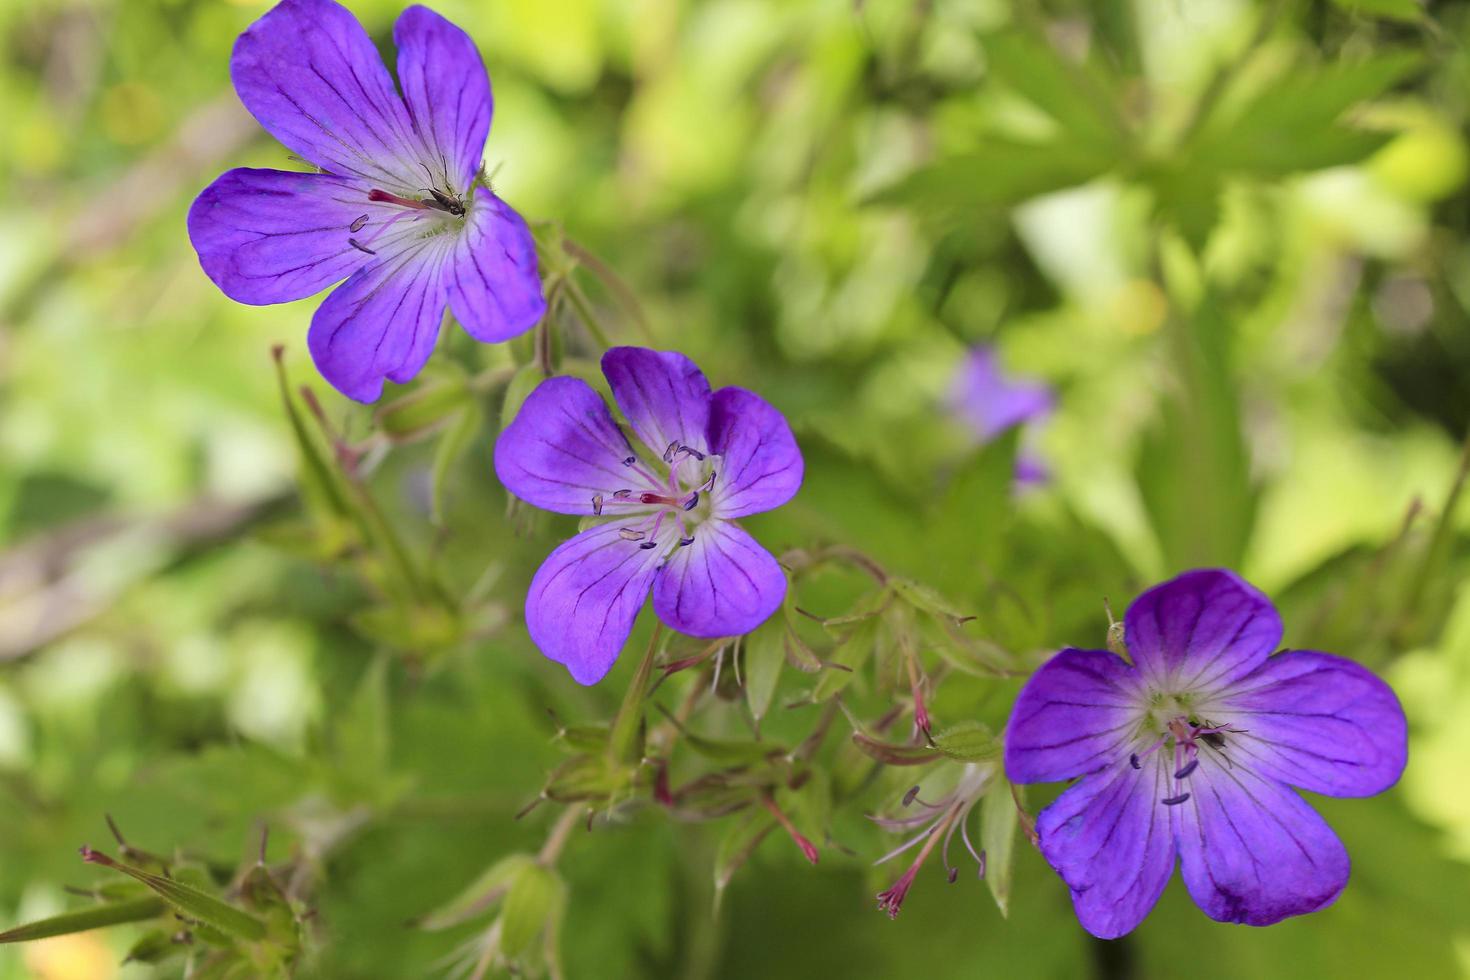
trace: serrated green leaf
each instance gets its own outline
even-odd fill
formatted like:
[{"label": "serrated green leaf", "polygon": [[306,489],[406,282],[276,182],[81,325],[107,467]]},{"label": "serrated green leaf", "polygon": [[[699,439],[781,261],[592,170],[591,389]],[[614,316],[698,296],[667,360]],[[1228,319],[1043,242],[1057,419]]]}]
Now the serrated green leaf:
[{"label": "serrated green leaf", "polygon": [[1400,51],[1379,54],[1355,63],[1337,62],[1322,70],[1293,72],[1243,106],[1228,110],[1209,120],[1184,154],[1201,169],[1220,173],[1241,172],[1271,177],[1351,163],[1364,159],[1387,141],[1388,134],[1358,130],[1341,124],[1345,111],[1368,99],[1374,98],[1422,67],[1422,59],[1417,53]]},{"label": "serrated green leaf", "polygon": [[987,726],[977,721],[964,721],[930,735],[935,748],[949,757],[963,762],[975,762],[999,758],[1001,743]]},{"label": "serrated green leaf", "polygon": [[987,885],[1002,915],[1008,915],[1018,814],[1010,785],[1002,773],[997,772],[981,804],[981,839],[986,859],[986,877]]},{"label": "serrated green leaf", "polygon": [[989,72],[1055,121],[1060,135],[1072,149],[1085,147],[1103,156],[1119,152],[1124,144],[1122,122],[1117,115],[1108,82],[1082,65],[1069,62],[1046,40],[1033,34],[1019,31],[1003,31],[984,37],[983,42]]},{"label": "serrated green leaf", "polygon": [[976,220],[976,213],[995,211],[1041,195],[1083,184],[1111,170],[1115,160],[1083,153],[1069,153],[1064,145],[1015,142],[991,137],[979,149],[934,161],[872,195],[869,203],[907,206],[943,223],[964,223]]},{"label": "serrated green leaf", "polygon": [[13,943],[26,942],[114,925],[141,921],[163,915],[168,905],[161,899],[150,895],[71,911],[16,927],[0,933],[0,943]]}]

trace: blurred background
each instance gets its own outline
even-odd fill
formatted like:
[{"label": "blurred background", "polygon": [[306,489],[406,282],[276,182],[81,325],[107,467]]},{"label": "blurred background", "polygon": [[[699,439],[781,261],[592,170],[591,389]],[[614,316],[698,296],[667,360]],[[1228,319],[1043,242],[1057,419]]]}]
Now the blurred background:
[{"label": "blurred background", "polygon": [[[1006,915],[968,871],[952,886],[929,866],[895,922],[872,907],[898,869],[870,864],[893,844],[863,816],[894,805],[905,777],[817,805],[799,820],[825,850],[815,870],[777,833],[715,894],[728,823],[683,824],[636,805],[566,841],[560,959],[568,977],[1192,976],[1470,976],[1470,554],[1470,517],[1454,512],[1470,410],[1470,203],[1465,125],[1470,102],[1470,3],[1385,0],[436,0],[481,45],[497,99],[486,159],[498,192],[536,224],[545,274],[567,278],[555,342],[566,371],[586,370],[601,337],[688,352],[715,382],[755,388],[789,415],[807,458],[808,482],[794,504],[749,526],[774,551],[846,543],[978,615],[983,635],[1029,664],[1062,645],[1101,647],[1112,607],[1169,574],[1206,563],[1233,566],[1279,601],[1289,645],[1337,651],[1385,673],[1411,719],[1411,764],[1400,786],[1372,801],[1316,800],[1354,856],[1353,882],[1331,909],[1261,931],[1209,922],[1176,884],[1128,940],[1100,945],[1075,925],[1065,887],[1020,838]],[[537,850],[555,818],[550,804],[514,820],[562,758],[557,726],[609,718],[638,658],[629,653],[603,686],[584,690],[534,652],[519,621],[524,584],[571,524],[508,507],[489,458],[531,342],[486,349],[449,334],[424,377],[372,410],[342,402],[313,372],[304,338],[317,299],[262,309],[232,304],[201,273],[183,226],[192,197],[225,168],[299,166],[242,110],[228,82],[231,43],[269,5],[248,0],[9,0],[0,6],[0,810],[0,927],[58,914],[101,879],[76,856],[82,843],[115,849],[104,813],[134,847],[196,861],[223,879],[261,846],[309,880],[313,950],[302,975],[363,978],[443,976],[479,925],[434,933],[413,926],[504,854]],[[1036,487],[970,490],[969,475],[1009,466],[1016,436],[982,448],[949,407],[966,351],[983,343],[1009,372],[1050,385],[1056,411],[1018,437],[1049,473]],[[383,602],[384,567],[297,489],[302,452],[333,453],[419,570],[453,601],[428,611]],[[122,965],[146,924],[0,947],[0,978],[178,977],[182,960]],[[938,693],[936,716],[1001,726],[1018,682],[962,679]],[[799,733],[812,679],[786,669],[768,727]],[[304,441],[290,418],[311,420],[310,404],[283,394],[269,351],[278,343],[290,384],[314,388],[328,429]],[[396,2],[348,2],[389,58]],[[855,588],[838,575],[799,596],[829,616],[848,610]],[[705,722],[715,732],[743,730],[738,697]],[[858,684],[876,714],[894,693],[877,675]]]}]

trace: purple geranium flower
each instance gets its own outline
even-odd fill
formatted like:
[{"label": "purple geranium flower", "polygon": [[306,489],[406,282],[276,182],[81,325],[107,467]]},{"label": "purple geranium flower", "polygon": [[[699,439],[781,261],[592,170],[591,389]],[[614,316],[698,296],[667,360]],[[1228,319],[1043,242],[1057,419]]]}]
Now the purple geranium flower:
[{"label": "purple geranium flower", "polygon": [[[1040,421],[1051,413],[1055,405],[1054,394],[1046,384],[1029,379],[1009,376],[1002,371],[994,349],[987,345],[979,345],[972,349],[954,378],[949,394],[949,405],[954,414],[973,431],[981,443],[989,442],[1012,427]],[[1045,482],[1049,472],[1039,456],[1024,447],[1018,451],[1015,476],[1019,483],[1028,484]]]},{"label": "purple geranium flower", "polygon": [[242,103],[270,133],[320,172],[237,169],[225,173],[198,196],[188,215],[188,232],[206,273],[232,299],[257,306],[302,299],[346,278],[313,316],[307,344],[321,373],[336,389],[361,402],[378,398],[385,378],[402,383],[415,376],[433,351],[446,305],[470,335],[486,343],[507,340],[534,326],[545,310],[532,237],[523,219],[491,191],[479,168],[493,107],[488,77],[473,42],[461,29],[423,6],[408,7],[394,25],[401,97],[370,38],[347,10],[330,0],[283,0],[240,35],[231,58],[231,76]]},{"label": "purple geranium flower", "polygon": [[1334,901],[1348,881],[1349,860],[1344,846],[1320,816],[1291,787],[1338,797],[1375,795],[1397,782],[1406,762],[1406,721],[1390,687],[1356,663],[1325,653],[1297,650],[1274,653],[1282,637],[1282,622],[1267,597],[1227,570],[1201,570],[1184,574],[1142,593],[1127,610],[1123,634],[1133,665],[1104,651],[1065,649],[1042,666],[1023,688],[1011,715],[1005,741],[1005,767],[1012,781],[1026,783],[1082,778],[1038,816],[1040,851],[1069,886],[1080,923],[1102,939],[1125,935],[1140,923],[1165,889],[1178,857],[1187,891],[1208,916],[1221,921],[1265,925],[1322,908]]},{"label": "purple geranium flower", "polygon": [[539,384],[495,444],[496,475],[512,494],[545,510],[604,519],[555,549],[534,577],[526,602],[526,622],[533,641],[546,656],[565,665],[579,683],[594,684],[611,669],[650,590],[658,617],[675,630],[698,637],[735,636],[756,628],[780,606],[788,586],[781,566],[733,519],[779,507],[797,492],[803,477],[803,459],[784,416],[755,394],[732,386],[713,392],[699,368],[681,354],[626,347],[608,350],[601,363],[615,399],[644,450],[635,449],[594,390],[580,378],[554,377]]}]

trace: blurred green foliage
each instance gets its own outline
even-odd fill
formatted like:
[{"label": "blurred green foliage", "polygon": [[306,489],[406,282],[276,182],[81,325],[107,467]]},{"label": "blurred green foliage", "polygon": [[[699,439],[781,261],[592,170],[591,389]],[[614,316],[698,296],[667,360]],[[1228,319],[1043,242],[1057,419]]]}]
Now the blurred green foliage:
[{"label": "blurred green foliage", "polygon": [[[894,843],[863,815],[891,811],[912,781],[900,766],[860,780],[856,749],[778,801],[823,854],[813,870],[758,806],[707,824],[674,824],[652,806],[622,806],[586,833],[543,806],[514,816],[603,738],[652,632],[645,622],[607,683],[585,690],[533,651],[519,622],[521,595],[539,560],[573,525],[509,507],[488,462],[495,433],[535,382],[533,339],[485,349],[451,333],[425,375],[372,411],[337,400],[313,375],[303,337],[315,301],[255,309],[229,303],[200,273],[182,222],[192,195],[228,166],[293,166],[235,102],[226,73],[230,44],[266,5],[212,0],[9,0],[0,14],[0,830],[0,920],[22,924],[80,906],[64,886],[102,887],[76,848],[108,842],[104,813],[137,845],[284,933],[242,935],[263,971],[281,934],[307,936],[306,974],[332,978],[436,976],[488,920],[428,930],[472,884],[496,890],[502,947],[556,960],[570,977],[1037,976],[1456,976],[1470,969],[1470,662],[1469,519],[1448,507],[1470,415],[1470,212],[1465,125],[1470,109],[1470,3],[1405,0],[928,0],[443,0],[433,5],[478,39],[496,87],[496,119],[486,156],[498,191],[535,222],[558,303],[551,356],[565,372],[587,373],[600,339],[683,349],[719,383],[756,388],[790,416],[807,458],[807,483],[793,505],[749,523],[772,551],[858,548],[893,577],[881,590],[858,568],[812,566],[792,600],[819,618],[885,610],[823,630],[795,611],[744,641],[742,691],[726,676],[674,761],[742,758],[753,742],[795,746],[838,691],[867,719],[907,695],[872,665],[873,653],[911,641],[952,666],[981,653],[1032,666],[1060,645],[1101,646],[1113,607],[1167,574],[1204,563],[1234,566],[1281,602],[1290,643],[1351,655],[1387,673],[1412,721],[1411,764],[1400,787],[1373,801],[1318,801],[1354,855],[1353,883],[1332,909],[1260,931],[1208,922],[1175,884],[1135,936],[1104,947],[1075,926],[1064,887],[1023,839],[989,830],[993,860],[1014,839],[1014,878],[985,887],[926,866],[896,922],[871,907],[898,869],[868,867]],[[964,350],[979,341],[1058,389],[1059,411],[1034,437],[1054,476],[1047,488],[1016,494],[1010,483],[1014,438],[978,450],[942,406]],[[0,977],[177,976],[179,957],[148,964],[162,940],[142,924],[0,950]],[[939,725],[1002,725],[1018,680],[953,671],[929,706]],[[303,898],[292,914],[251,877],[265,825],[268,866]],[[709,662],[656,687],[651,701],[671,708],[712,682]],[[360,0],[350,6],[385,46],[397,4]],[[984,757],[962,731],[943,742],[963,759]],[[856,668],[802,673],[808,654]],[[534,861],[555,826],[559,861]],[[978,617],[956,641],[950,612]],[[647,797],[641,781],[608,792]]]}]

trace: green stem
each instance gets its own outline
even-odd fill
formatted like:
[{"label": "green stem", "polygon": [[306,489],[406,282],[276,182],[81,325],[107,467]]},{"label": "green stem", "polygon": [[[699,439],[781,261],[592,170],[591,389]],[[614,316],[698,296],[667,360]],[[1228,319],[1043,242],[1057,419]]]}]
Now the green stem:
[{"label": "green stem", "polygon": [[655,657],[662,631],[662,625],[657,623],[646,650],[627,691],[612,726],[608,746],[609,757],[615,762],[637,762],[639,753],[635,751],[638,733],[643,719],[643,701],[648,689]]}]

